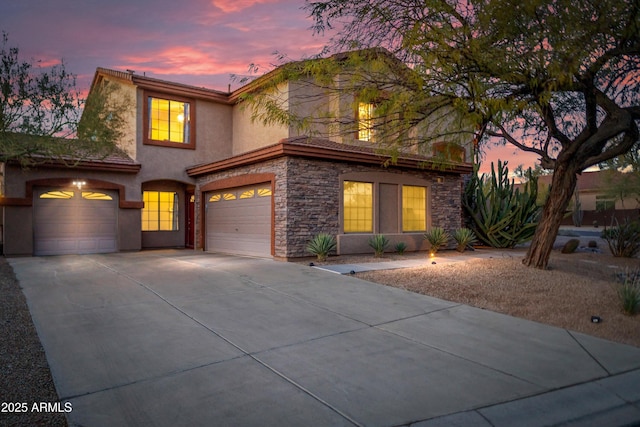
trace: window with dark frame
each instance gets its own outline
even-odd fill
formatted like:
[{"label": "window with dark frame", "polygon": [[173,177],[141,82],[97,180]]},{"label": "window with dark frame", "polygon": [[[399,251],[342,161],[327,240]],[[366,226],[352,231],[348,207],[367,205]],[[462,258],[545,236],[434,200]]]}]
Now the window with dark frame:
[{"label": "window with dark frame", "polygon": [[146,94],[145,113],[145,144],[171,146],[182,148],[194,148],[193,121],[194,115],[193,102],[189,100],[161,95],[151,94]]}]

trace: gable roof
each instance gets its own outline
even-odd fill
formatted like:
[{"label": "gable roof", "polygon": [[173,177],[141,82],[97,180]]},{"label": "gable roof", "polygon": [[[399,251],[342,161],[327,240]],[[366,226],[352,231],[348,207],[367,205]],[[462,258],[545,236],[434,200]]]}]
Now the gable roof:
[{"label": "gable roof", "polygon": [[92,88],[106,76],[117,79],[148,90],[160,91],[165,93],[222,103],[227,104],[232,104],[229,93],[211,89],[163,80],[133,73],[134,72],[125,72],[99,67],[96,71],[91,86]]}]

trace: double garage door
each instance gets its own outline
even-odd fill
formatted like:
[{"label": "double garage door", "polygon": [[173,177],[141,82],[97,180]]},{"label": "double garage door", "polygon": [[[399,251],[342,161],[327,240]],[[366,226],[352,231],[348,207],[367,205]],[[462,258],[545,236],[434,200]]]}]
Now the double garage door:
[{"label": "double garage door", "polygon": [[245,255],[267,257],[271,255],[272,201],[272,192],[270,183],[239,188],[235,188],[206,193],[206,247],[207,251]]},{"label": "double garage door", "polygon": [[118,248],[117,241],[117,215],[118,197],[116,192],[97,190],[90,190],[43,188],[34,192],[34,255],[41,255],[80,254],[117,252]]}]

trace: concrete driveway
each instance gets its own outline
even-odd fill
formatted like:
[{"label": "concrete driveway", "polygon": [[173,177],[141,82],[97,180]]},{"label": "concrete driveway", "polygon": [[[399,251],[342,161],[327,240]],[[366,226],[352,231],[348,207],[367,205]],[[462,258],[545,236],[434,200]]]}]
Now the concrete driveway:
[{"label": "concrete driveway", "polygon": [[397,426],[474,425],[479,426],[550,425],[563,423],[621,425],[640,421],[640,349],[471,307],[435,299],[296,264],[185,251],[156,251],[101,255],[21,258],[9,259],[24,290],[37,329],[45,349],[60,398],[73,405],[68,417],[71,426],[309,426],[346,425]]}]

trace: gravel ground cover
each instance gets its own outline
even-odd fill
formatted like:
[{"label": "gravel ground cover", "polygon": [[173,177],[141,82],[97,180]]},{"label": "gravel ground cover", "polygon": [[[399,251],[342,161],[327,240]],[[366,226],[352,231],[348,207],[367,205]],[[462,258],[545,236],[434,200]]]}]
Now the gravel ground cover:
[{"label": "gravel ground cover", "polygon": [[[548,270],[541,270],[525,267],[521,261],[524,256],[524,248],[502,252],[501,256],[488,259],[472,259],[468,261],[452,263],[439,262],[448,256],[457,255],[455,251],[440,252],[433,265],[424,254],[409,254],[404,257],[424,257],[426,261],[423,267],[357,273],[359,278],[451,301],[465,304],[596,336],[617,342],[640,347],[640,313],[630,317],[622,312],[617,294],[616,274],[640,268],[640,259],[617,258],[605,253],[582,253],[563,254],[558,251],[552,253]],[[371,256],[367,256],[358,261],[357,256],[340,262],[355,263],[376,259]],[[592,323],[592,316],[598,316],[602,322]],[[400,257],[394,254],[389,259]]]},{"label": "gravel ground cover", "polygon": [[25,298],[10,266],[4,258],[0,256],[0,325],[2,332],[0,336],[0,405],[0,426],[67,426],[66,417],[61,413],[48,411],[57,409],[51,406],[39,406],[43,403],[55,405],[58,399],[44,351],[31,318]]}]

